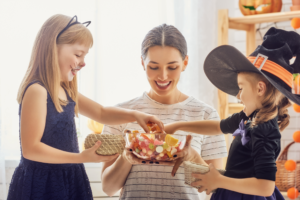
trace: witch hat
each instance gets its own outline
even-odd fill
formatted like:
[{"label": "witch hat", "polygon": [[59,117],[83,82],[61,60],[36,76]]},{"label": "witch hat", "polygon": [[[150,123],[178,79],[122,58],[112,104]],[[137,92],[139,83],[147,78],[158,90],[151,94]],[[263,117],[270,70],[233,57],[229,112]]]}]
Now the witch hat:
[{"label": "witch hat", "polygon": [[[300,73],[300,35],[293,31],[286,31],[272,27],[268,30],[263,39],[263,43],[257,47],[253,53],[250,56],[246,57],[234,47],[227,45],[220,46],[211,51],[204,62],[204,70],[209,80],[219,89],[228,94],[236,96],[239,92],[239,88],[237,82],[237,74],[240,72],[252,72],[261,74],[275,87],[288,98],[296,104],[300,105],[300,95],[295,94],[292,92],[293,84],[293,73]],[[295,62],[291,65],[289,60],[296,56]]]}]

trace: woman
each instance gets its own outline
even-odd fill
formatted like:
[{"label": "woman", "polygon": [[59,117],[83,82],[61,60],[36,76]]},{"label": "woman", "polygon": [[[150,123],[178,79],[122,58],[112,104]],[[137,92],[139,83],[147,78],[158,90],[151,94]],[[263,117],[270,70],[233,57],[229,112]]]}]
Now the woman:
[{"label": "woman", "polygon": [[[150,114],[155,114],[165,124],[177,121],[188,121],[214,119],[219,119],[217,112],[211,107],[200,101],[179,91],[177,87],[181,72],[185,70],[188,64],[187,47],[186,41],[182,34],[174,27],[169,25],[164,24],[151,30],[146,36],[142,44],[142,54],[141,61],[151,87],[150,91],[130,101],[119,104],[119,107],[142,111]],[[141,199],[145,198],[150,199],[199,199],[197,190],[184,184],[184,176],[182,167],[179,168],[177,174],[173,177],[171,176],[172,166],[174,163],[151,162],[138,159],[132,155],[129,151],[126,151],[115,160],[104,163],[102,174],[102,183],[103,191],[111,196],[123,187],[120,199]],[[222,158],[227,155],[224,136],[220,135],[209,137],[201,135],[192,134],[193,140],[189,138],[185,150],[186,155],[184,159],[196,162],[203,158],[207,163],[211,163],[218,168],[222,167]],[[124,129],[135,130],[142,130],[140,126],[136,123],[130,123],[117,126],[106,126],[103,131],[104,134],[124,134]],[[184,132],[176,133],[188,135],[190,133]]]}]

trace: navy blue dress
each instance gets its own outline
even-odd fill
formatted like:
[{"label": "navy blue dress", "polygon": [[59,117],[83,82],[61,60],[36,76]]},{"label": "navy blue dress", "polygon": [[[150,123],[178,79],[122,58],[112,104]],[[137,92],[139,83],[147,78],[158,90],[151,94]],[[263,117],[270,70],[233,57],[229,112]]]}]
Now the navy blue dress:
[{"label": "navy blue dress", "polygon": [[[91,200],[93,199],[89,181],[84,168],[83,164],[51,164],[32,161],[23,157],[22,152],[19,166],[15,169],[10,186],[8,196],[8,200]],[[47,112],[45,128],[41,141],[42,142],[52,147],[68,152],[79,153],[78,143],[74,118],[75,116],[74,111],[75,103],[67,93],[69,103],[63,107],[64,112],[58,113],[48,92],[47,93]],[[29,86],[38,82],[36,81],[29,84],[25,90],[26,91]],[[19,111],[19,116],[21,113],[21,108],[22,104],[20,104]],[[38,83],[43,86],[39,81]]]},{"label": "navy blue dress", "polygon": [[[221,121],[220,127],[223,133],[232,133],[235,137],[231,145],[226,165],[226,171],[224,175],[225,176],[238,179],[251,178],[253,177],[259,179],[275,181],[277,168],[275,162],[280,152],[280,143],[281,135],[278,126],[278,119],[277,117],[264,123],[258,125],[254,127],[251,127],[251,119],[257,113],[255,112],[248,117],[247,117],[242,110],[240,113],[235,113],[230,117]],[[244,194],[220,188],[212,195],[211,200],[284,200],[284,198],[276,186],[275,186],[273,194],[268,197]]]}]

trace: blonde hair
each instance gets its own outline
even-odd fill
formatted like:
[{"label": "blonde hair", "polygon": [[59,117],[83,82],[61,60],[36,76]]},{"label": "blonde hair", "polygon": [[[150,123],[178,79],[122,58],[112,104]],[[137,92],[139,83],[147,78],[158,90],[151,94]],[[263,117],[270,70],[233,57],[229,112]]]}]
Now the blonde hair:
[{"label": "blonde hair", "polygon": [[63,112],[63,107],[68,103],[58,98],[59,88],[61,85],[68,93],[71,98],[76,102],[75,111],[76,116],[78,116],[78,97],[77,80],[76,75],[71,82],[61,82],[60,69],[58,59],[58,45],[63,44],[70,44],[79,43],[91,47],[93,44],[93,39],[89,30],[83,24],[75,24],[62,33],[57,40],[57,37],[61,30],[65,28],[72,17],[58,14],[51,17],[43,24],[36,37],[33,47],[30,62],[28,68],[19,88],[17,99],[18,103],[21,104],[27,85],[36,80],[43,84],[49,93],[57,111],[59,112]]},{"label": "blonde hair", "polygon": [[262,102],[262,108],[257,112],[255,116],[252,120],[252,124],[251,125],[252,127],[257,125],[268,121],[274,119],[277,115],[278,117],[278,124],[280,131],[283,131],[289,124],[290,114],[289,116],[287,108],[291,106],[292,105],[287,97],[286,97],[269,82],[263,75],[255,73],[249,72],[242,72],[240,73],[246,74],[253,86],[259,82],[259,81],[263,81],[266,85],[266,92],[264,96],[264,98]]}]

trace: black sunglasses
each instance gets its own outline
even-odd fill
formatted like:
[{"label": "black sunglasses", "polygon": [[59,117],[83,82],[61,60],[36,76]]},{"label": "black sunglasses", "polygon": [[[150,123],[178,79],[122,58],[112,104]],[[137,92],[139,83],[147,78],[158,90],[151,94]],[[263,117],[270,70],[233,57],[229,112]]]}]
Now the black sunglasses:
[{"label": "black sunglasses", "polygon": [[[58,39],[60,35],[70,27],[76,24],[80,24],[80,23],[80,22],[78,22],[76,14],[75,16],[71,18],[71,19],[65,28],[58,34],[57,39]],[[81,23],[82,24],[86,24],[86,28],[87,27],[90,25],[91,21],[87,21],[83,23]],[[76,18],[75,22],[71,23],[75,17],[75,20]]]}]

